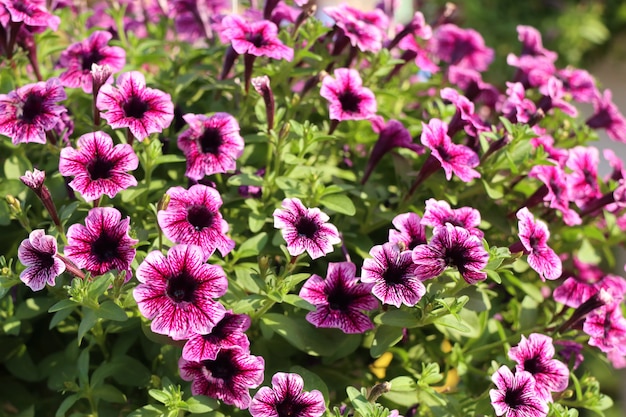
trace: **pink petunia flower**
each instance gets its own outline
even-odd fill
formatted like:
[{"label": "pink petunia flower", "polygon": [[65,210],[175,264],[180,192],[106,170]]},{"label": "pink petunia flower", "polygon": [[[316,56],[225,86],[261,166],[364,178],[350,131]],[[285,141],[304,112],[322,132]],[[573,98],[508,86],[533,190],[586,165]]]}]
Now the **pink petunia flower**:
[{"label": "pink petunia flower", "polygon": [[486,279],[487,274],[481,270],[488,264],[489,255],[479,238],[473,235],[466,229],[448,223],[443,227],[434,228],[434,234],[430,243],[416,246],[412,253],[413,262],[416,264],[415,273],[418,279],[423,280],[434,278],[440,275],[449,266],[456,267],[467,283],[472,284]]},{"label": "pink petunia flower", "polygon": [[427,243],[425,228],[419,215],[410,212],[397,215],[392,221],[395,229],[390,229],[388,233],[388,239],[389,243],[403,247],[409,250],[413,249],[418,245]]},{"label": "pink petunia flower", "polygon": [[546,279],[553,280],[559,278],[562,272],[562,262],[555,252],[546,244],[550,236],[549,230],[546,224],[540,220],[536,220],[527,207],[524,207],[515,214],[518,220],[519,237],[524,249],[528,256],[527,260],[530,267],[540,274],[540,278],[544,281]]},{"label": "pink petunia flower", "polygon": [[244,141],[239,132],[240,128],[236,119],[228,113],[219,112],[209,117],[202,115],[187,114],[182,117],[189,124],[189,128],[181,133],[177,143],[187,159],[187,167],[185,175],[194,180],[200,180],[206,175],[211,175],[215,173],[225,173],[236,169],[236,159],[240,157],[244,148]]},{"label": "pink petunia flower", "polygon": [[265,363],[263,357],[251,355],[246,351],[234,349],[220,351],[214,360],[205,360],[200,362],[188,361],[181,357],[179,361],[180,377],[186,381],[192,381],[191,388],[192,395],[202,395],[221,400],[226,404],[233,405],[241,409],[245,409],[249,407],[251,400],[249,390],[257,387],[262,383]]},{"label": "pink petunia flower", "polygon": [[377,110],[377,105],[375,97],[371,90],[362,86],[362,81],[358,72],[354,69],[340,68],[334,71],[334,78],[328,75],[323,79],[320,91],[320,95],[329,101],[329,111],[331,119],[340,121],[347,120],[361,120],[370,118],[374,116]]},{"label": "pink petunia flower", "polygon": [[491,402],[497,416],[512,417],[547,417],[549,408],[547,401],[536,395],[535,384],[535,380],[529,372],[524,371],[512,373],[510,369],[503,365],[492,375],[492,380],[497,388],[489,391]]},{"label": "pink petunia flower", "polygon": [[565,173],[560,166],[546,165],[537,165],[532,167],[528,175],[529,177],[538,179],[545,184],[540,190],[543,195],[543,201],[548,203],[549,207],[559,210],[562,214],[564,223],[570,226],[580,224],[582,220],[577,212],[569,208],[570,198],[570,191],[565,180]]},{"label": "pink petunia flower", "polygon": [[131,247],[139,242],[129,236],[130,222],[130,217],[122,219],[121,214],[117,209],[109,207],[98,207],[90,210],[85,220],[85,225],[79,224],[72,224],[67,231],[68,244],[64,248],[65,255],[69,258],[80,268],[86,269],[93,275],[98,276],[112,270],[127,271],[126,280],[131,278],[130,265],[136,255],[136,249]]},{"label": "pink petunia flower", "polygon": [[52,236],[46,235],[44,230],[40,229],[36,229],[31,232],[28,238],[22,241],[18,249],[18,259],[23,265],[27,267],[20,275],[20,279],[29,287],[34,291],[42,290],[46,284],[54,286],[56,277],[62,274],[66,268],[65,264],[62,260],[55,256],[57,252],[57,244],[56,239]]},{"label": "pink petunia flower", "polygon": [[447,132],[448,136],[452,136],[462,129],[470,136],[476,137],[482,132],[488,132],[490,128],[475,112],[475,107],[474,103],[454,89],[446,87],[440,91],[441,98],[450,102],[456,107],[456,112],[449,124]]},{"label": "pink petunia flower", "polygon": [[456,209],[452,209],[448,202],[442,200],[440,201],[430,198],[425,203],[425,210],[421,222],[424,225],[429,226],[434,228],[439,227],[444,227],[447,223],[464,228],[469,231],[472,235],[476,236],[481,240],[485,234],[477,228],[481,222],[481,216],[479,211],[471,207],[463,207]]},{"label": "pink petunia flower", "polygon": [[216,17],[221,15],[231,7],[230,3],[226,0],[197,1],[195,0],[172,0],[170,8],[174,22],[176,35],[183,40],[193,43],[202,39],[210,39],[213,37],[211,25]]},{"label": "pink petunia flower", "polygon": [[507,82],[506,98],[501,107],[501,111],[512,123],[527,123],[537,114],[536,104],[525,96],[525,89],[522,83],[515,83]]},{"label": "pink petunia flower", "polygon": [[447,23],[439,26],[433,35],[433,49],[435,53],[440,59],[449,64],[461,66],[473,69],[477,71],[482,71],[486,70],[494,58],[494,50],[485,46],[483,37],[476,31],[472,29],[463,29],[454,24]]},{"label": "pink petunia flower", "polygon": [[566,389],[568,385],[569,373],[568,367],[562,362],[553,358],[555,354],[555,350],[551,337],[541,334],[533,333],[527,338],[522,335],[520,343],[516,346],[511,348],[508,353],[509,358],[516,362],[516,372],[528,371],[533,376],[536,382],[535,387],[536,391],[542,399],[548,402],[552,401],[551,392],[560,392]]},{"label": "pink petunia flower", "polygon": [[221,296],[226,292],[228,285],[226,276],[221,266],[206,264],[208,257],[200,247],[191,245],[177,245],[169,249],[166,257],[158,251],[150,252],[139,266],[136,272],[140,284],[134,289],[133,294],[142,315],[152,321],[151,328],[153,332],[166,335],[175,340],[187,339],[197,334],[209,334],[225,314],[225,309],[221,304],[213,299]]},{"label": "pink petunia flower", "polygon": [[522,50],[520,55],[523,56],[542,57],[552,62],[556,61],[558,56],[556,52],[545,49],[543,45],[541,33],[535,28],[531,26],[519,25],[517,27],[518,38],[522,45]]},{"label": "pink petunia flower", "polygon": [[219,352],[223,349],[235,349],[248,350],[250,344],[248,338],[244,332],[250,327],[251,321],[250,317],[244,314],[234,314],[230,310],[225,313],[223,318],[215,325],[209,333],[205,334],[197,333],[190,337],[183,347],[182,356],[185,360],[194,361],[215,360]]},{"label": "pink petunia flower", "polygon": [[333,251],[333,245],[341,242],[337,228],[332,224],[328,223],[329,216],[323,212],[318,208],[306,208],[298,198],[285,198],[282,203],[283,209],[276,209],[273,214],[274,220],[274,227],[280,229],[283,237],[287,244],[287,248],[291,256],[298,256],[306,251],[312,259],[316,259],[325,255]]},{"label": "pink petunia flower", "polygon": [[105,31],[95,31],[88,38],[83,41],[72,44],[63,52],[59,58],[59,67],[66,69],[59,77],[62,84],[66,87],[76,88],[81,87],[85,93],[92,93],[92,77],[91,72],[93,64],[104,66],[107,65],[113,73],[120,71],[124,67],[126,60],[126,54],[123,48],[115,46],[108,46],[108,42],[112,39],[112,33]]},{"label": "pink petunia flower", "polygon": [[600,94],[596,86],[594,77],[586,70],[569,67],[557,71],[557,76],[563,83],[565,90],[572,95],[572,98],[577,101],[583,103],[591,103]]},{"label": "pink petunia flower", "polygon": [[67,111],[65,107],[55,104],[60,101],[66,99],[66,94],[58,78],[52,78],[44,82],[40,82],[26,85],[6,94],[0,94],[0,133],[11,138],[13,144],[33,142],[42,144],[46,144],[46,132],[52,130],[61,120],[61,114]]},{"label": "pink petunia flower", "polygon": [[200,184],[195,184],[188,191],[181,187],[172,187],[167,192],[170,199],[167,208],[158,212],[157,216],[159,225],[166,237],[175,243],[190,244],[200,246],[208,258],[218,249],[222,256],[226,256],[235,246],[235,242],[226,236],[229,229],[228,223],[222,217],[219,210],[223,202],[218,191],[213,188]]},{"label": "pink petunia flower", "polygon": [[413,262],[411,250],[401,250],[396,246],[389,243],[375,246],[369,252],[372,258],[364,259],[361,276],[361,282],[373,284],[372,293],[385,304],[393,305],[399,308],[403,304],[411,307],[418,303],[424,295],[426,290],[424,285],[415,273],[416,266]]},{"label": "pink petunia flower", "polygon": [[602,194],[599,187],[598,180],[598,175],[599,153],[598,149],[592,146],[578,146],[569,150],[569,157],[565,165],[572,171],[566,177],[567,185],[571,192],[570,198],[581,208],[590,201],[600,197]]},{"label": "pink petunia flower", "polygon": [[594,114],[585,122],[588,126],[595,129],[602,128],[606,129],[607,135],[613,140],[626,143],[626,120],[615,104],[613,103],[611,90],[606,89],[603,95],[599,95],[592,101],[594,108]]},{"label": "pink petunia flower", "polygon": [[137,185],[136,178],[127,171],[133,171],[138,167],[139,159],[129,144],[120,144],[113,146],[113,141],[109,135],[101,131],[97,131],[80,136],[77,142],[78,150],[67,146],[61,150],[59,165],[59,171],[64,177],[75,176],[69,184],[72,188],[80,193],[86,201],[92,201],[106,195],[113,199],[120,191]]},{"label": "pink petunia flower", "polygon": [[34,0],[22,0],[18,1],[10,0],[1,0],[0,4],[5,8],[8,13],[0,17],[0,25],[7,27],[9,21],[18,23],[21,22],[26,25],[38,28],[49,28],[53,31],[56,31],[60,23],[60,18],[50,13],[45,6],[45,2]]},{"label": "pink petunia flower", "polygon": [[326,280],[314,273],[304,284],[298,295],[315,306],[317,310],[307,313],[306,319],[316,327],[327,328],[338,328],[347,334],[361,333],[374,328],[374,324],[364,311],[375,309],[379,304],[371,293],[372,285],[360,283],[356,275],[356,266],[350,262],[342,262],[334,263],[330,262],[328,268]]},{"label": "pink petunia flower", "polygon": [[351,45],[364,52],[378,52],[382,48],[383,42],[386,38],[386,31],[389,25],[389,20],[382,10],[376,9],[369,11],[363,11],[352,7],[346,4],[340,4],[337,6],[325,7],[323,11],[334,20],[335,25],[340,29],[342,34],[347,37]]},{"label": "pink petunia flower", "polygon": [[278,27],[273,22],[265,20],[250,22],[245,21],[241,16],[232,14],[225,17],[221,22],[222,28],[221,34],[225,40],[230,41],[234,50],[239,54],[247,54],[259,57],[263,56],[275,59],[291,61],[293,58],[293,49],[282,43],[278,37]]},{"label": "pink petunia flower", "polygon": [[618,303],[614,302],[600,307],[594,310],[587,315],[583,324],[583,331],[590,336],[589,345],[597,347],[607,354],[623,347],[626,342],[626,320]]},{"label": "pink petunia flower", "polygon": [[326,407],[323,395],[319,390],[304,391],[304,380],[299,374],[278,372],[272,378],[272,388],[266,387],[260,388],[253,398],[249,410],[252,417],[320,417],[326,412]]},{"label": "pink petunia flower", "polygon": [[170,95],[159,90],[146,87],[145,76],[136,70],[118,75],[116,88],[108,84],[102,86],[98,95],[96,103],[98,109],[105,112],[100,115],[114,128],[128,128],[137,140],[142,141],[151,134],[160,132],[169,126],[174,116],[174,108]]},{"label": "pink petunia flower", "polygon": [[465,182],[469,182],[474,178],[480,178],[481,175],[473,168],[479,165],[479,159],[477,154],[467,146],[454,144],[447,133],[448,127],[446,123],[438,119],[431,119],[428,124],[422,123],[423,129],[421,137],[421,142],[431,150],[431,155],[438,160],[445,172],[446,179],[450,180],[453,173]]}]

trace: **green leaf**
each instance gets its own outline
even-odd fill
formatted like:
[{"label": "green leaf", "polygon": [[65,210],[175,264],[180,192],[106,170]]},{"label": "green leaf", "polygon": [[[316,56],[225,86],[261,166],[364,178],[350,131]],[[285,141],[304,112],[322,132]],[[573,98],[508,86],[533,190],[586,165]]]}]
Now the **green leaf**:
[{"label": "green leaf", "polygon": [[343,194],[329,194],[324,196],[320,199],[320,203],[327,208],[333,210],[338,213],[345,214],[349,216],[353,216],[356,212],[356,209],[353,202],[347,195]]},{"label": "green leaf", "polygon": [[436,363],[430,363],[426,364],[422,364],[422,370],[420,379],[418,381],[420,385],[426,385],[430,386],[439,382],[443,379],[443,375],[440,372],[440,366]]},{"label": "green leaf", "polygon": [[404,376],[393,378],[390,382],[392,391],[400,391],[398,392],[407,391],[414,391],[417,389],[417,385],[415,381],[412,377]]},{"label": "green leaf", "polygon": [[80,344],[85,334],[90,330],[91,330],[96,323],[98,318],[94,310],[87,308],[83,308],[83,317],[81,321],[78,329],[77,338],[78,344]]},{"label": "green leaf", "polygon": [[267,243],[268,237],[267,233],[263,232],[259,234],[248,239],[241,244],[236,253],[237,258],[243,258],[250,257],[258,255]]},{"label": "green leaf", "polygon": [[75,393],[70,395],[64,399],[62,403],[60,405],[55,414],[55,417],[65,417],[70,408],[82,397],[80,395]]},{"label": "green leaf", "polygon": [[121,404],[126,403],[127,399],[124,393],[123,393],[118,389],[111,385],[107,384],[92,389],[92,393],[95,398],[98,398],[108,402]]},{"label": "green leaf", "polygon": [[93,300],[97,300],[100,295],[104,294],[111,285],[115,277],[114,277],[113,273],[109,273],[95,278],[89,285],[88,291],[89,297]]},{"label": "green leaf", "polygon": [[418,327],[420,325],[420,321],[416,318],[414,314],[408,311],[395,309],[387,311],[376,317],[375,322],[393,327],[410,328]]},{"label": "green leaf", "polygon": [[307,301],[295,294],[288,294],[283,297],[283,302],[287,303],[296,307],[304,309],[310,311],[315,311],[316,307]]},{"label": "green leaf", "polygon": [[167,414],[167,410],[164,406],[158,405],[148,405],[135,410],[126,416],[128,417],[161,417]]},{"label": "green leaf", "polygon": [[58,302],[49,308],[48,311],[50,313],[59,311],[67,309],[72,309],[78,306],[79,304],[72,300],[66,299]]},{"label": "green leaf", "polygon": [[[334,354],[335,350],[335,346],[339,341],[331,341],[318,329],[313,328],[304,318],[291,317],[275,313],[266,313],[261,319],[262,323],[281,336],[296,348],[312,356],[328,356]],[[340,336],[345,338],[345,335]]]},{"label": "green leaf", "polygon": [[164,404],[168,402],[170,397],[171,396],[167,393],[157,389],[150,389],[148,392],[149,395],[156,400]]},{"label": "green leaf", "polygon": [[181,155],[169,154],[165,155],[162,155],[156,158],[156,159],[153,166],[157,166],[162,164],[171,163],[181,163],[186,161],[185,157]]},{"label": "green leaf", "polygon": [[181,408],[194,414],[205,413],[218,409],[219,405],[217,400],[201,395],[191,397],[185,401],[187,406]]},{"label": "green leaf", "polygon": [[96,313],[99,318],[116,321],[127,321],[128,317],[124,309],[112,301],[108,300],[103,302],[96,311]]},{"label": "green leaf", "polygon": [[370,353],[372,357],[376,358],[380,356],[402,339],[403,335],[403,329],[399,327],[380,325],[376,331],[375,336],[370,349]]},{"label": "green leaf", "polygon": [[30,298],[25,300],[25,302],[21,303],[16,310],[15,314],[13,318],[17,320],[21,320],[33,318],[46,313],[54,301],[54,300],[50,298],[39,297],[37,298]]},{"label": "green leaf", "polygon": [[79,383],[82,388],[87,388],[89,381],[89,361],[90,357],[89,352],[89,348],[84,348],[81,352],[78,358],[77,365]]},{"label": "green leaf", "polygon": [[264,179],[260,176],[249,174],[245,174],[241,174],[233,175],[227,180],[227,185],[232,186],[262,186],[264,183]]}]

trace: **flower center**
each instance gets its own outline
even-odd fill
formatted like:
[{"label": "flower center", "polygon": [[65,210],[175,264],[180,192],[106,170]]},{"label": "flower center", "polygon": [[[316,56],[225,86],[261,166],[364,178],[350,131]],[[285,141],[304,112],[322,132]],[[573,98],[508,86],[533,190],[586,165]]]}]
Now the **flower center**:
[{"label": "flower center", "polygon": [[465,251],[461,248],[457,247],[453,247],[446,250],[444,258],[446,265],[456,267],[462,275],[466,271],[465,265],[467,261]]},{"label": "flower center", "polygon": [[348,90],[339,95],[339,100],[341,104],[342,109],[347,112],[355,113],[359,111],[360,97],[350,90]]},{"label": "flower center", "polygon": [[289,397],[284,400],[280,403],[275,406],[278,417],[295,417],[301,415],[304,408],[302,404],[298,403],[294,403],[293,399]]},{"label": "flower center", "polygon": [[140,98],[134,95],[124,102],[123,106],[122,106],[126,117],[131,117],[137,119],[141,119],[145,113],[149,108],[148,104],[146,103]]},{"label": "flower center", "polygon": [[404,283],[404,276],[407,268],[403,266],[394,264],[390,264],[387,269],[383,272],[382,276],[385,282],[390,285],[396,285]]},{"label": "flower center", "polygon": [[91,252],[96,258],[100,262],[107,262],[119,257],[118,250],[119,239],[116,238],[105,233],[102,233],[93,243],[91,248]]},{"label": "flower center", "polygon": [[194,300],[195,291],[197,286],[197,281],[189,275],[185,273],[181,273],[180,275],[173,277],[168,280],[166,292],[169,298],[176,303],[191,302]]},{"label": "flower center", "polygon": [[22,107],[22,113],[20,119],[27,123],[32,123],[36,117],[42,113],[44,108],[43,103],[43,97],[38,94],[31,93],[28,96]]},{"label": "flower center", "polygon": [[526,359],[524,362],[524,370],[529,372],[534,375],[542,372],[543,371],[543,367],[540,361],[535,357],[531,357],[533,358]]},{"label": "flower center", "polygon": [[504,401],[510,408],[515,409],[525,404],[522,398],[523,390],[518,388],[519,389],[508,389],[505,394]]},{"label": "flower center", "polygon": [[106,179],[110,178],[110,172],[114,165],[112,161],[105,160],[99,157],[95,159],[90,161],[87,165],[87,170],[91,179],[91,180]]},{"label": "flower center", "polygon": [[340,289],[335,289],[332,293],[328,295],[329,308],[333,310],[348,311],[351,303],[351,297]]},{"label": "flower center", "polygon": [[435,148],[437,151],[439,155],[442,160],[447,162],[448,161],[451,159],[451,156],[447,151],[444,146],[439,146]]},{"label": "flower center", "polygon": [[260,47],[265,46],[266,42],[262,34],[258,33],[260,34],[254,34],[247,36],[247,40],[251,43],[256,47]]},{"label": "flower center", "polygon": [[98,64],[104,57],[100,54],[98,50],[92,50],[82,56],[82,67],[83,71],[87,70],[91,71],[92,64]]},{"label": "flower center", "polygon": [[202,362],[206,369],[210,372],[212,377],[217,379],[228,380],[232,378],[237,372],[237,367],[233,363],[230,356],[231,355],[219,354],[215,360],[206,360]]},{"label": "flower center", "polygon": [[213,223],[214,214],[206,207],[201,205],[193,205],[187,209],[187,221],[193,226],[196,231],[200,231],[205,228],[210,227]]},{"label": "flower center", "polygon": [[198,139],[201,150],[201,152],[205,154],[209,153],[215,155],[219,155],[219,149],[223,142],[222,136],[220,130],[215,128],[206,128],[202,136]]},{"label": "flower center", "polygon": [[296,230],[299,236],[308,238],[313,239],[319,229],[317,223],[313,220],[307,217],[302,217],[296,225]]}]

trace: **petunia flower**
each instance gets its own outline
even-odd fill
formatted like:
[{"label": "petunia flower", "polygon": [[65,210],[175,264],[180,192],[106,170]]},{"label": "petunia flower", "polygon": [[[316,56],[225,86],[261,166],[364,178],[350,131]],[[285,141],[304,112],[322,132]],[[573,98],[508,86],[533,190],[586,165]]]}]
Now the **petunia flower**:
[{"label": "petunia flower", "polygon": [[461,207],[457,209],[452,209],[448,202],[442,200],[440,201],[430,198],[425,203],[425,209],[421,224],[435,228],[438,227],[444,227],[447,223],[467,229],[473,235],[482,240],[484,233],[477,228],[481,222],[481,217],[480,213],[477,209],[470,207]]},{"label": "petunia flower", "polygon": [[549,230],[546,224],[540,220],[536,220],[526,206],[515,213],[518,220],[519,237],[524,249],[524,252],[528,254],[528,263],[540,276],[542,280],[548,279],[553,280],[559,278],[562,272],[562,262],[555,252],[546,244],[550,236]]},{"label": "petunia flower", "polygon": [[276,209],[273,214],[275,228],[281,229],[281,233],[287,244],[287,250],[291,256],[298,256],[306,251],[312,259],[316,259],[325,255],[333,251],[333,245],[341,242],[337,228],[332,224],[328,223],[329,216],[323,212],[318,208],[306,208],[298,198],[285,198],[282,203],[283,209]]},{"label": "petunia flower", "polygon": [[93,64],[101,66],[107,65],[113,73],[120,71],[124,67],[126,60],[126,54],[123,48],[115,46],[108,46],[108,42],[112,39],[113,35],[109,32],[105,31],[95,31],[88,38],[81,42],[74,43],[60,54],[58,67],[66,69],[59,77],[62,84],[66,87],[76,88],[81,87],[85,93],[92,93],[92,87],[93,81],[91,72]]},{"label": "petunia flower", "polygon": [[0,2],[9,14],[0,18],[0,25],[7,27],[9,21],[17,23],[21,22],[26,25],[39,28],[49,28],[53,31],[57,30],[60,23],[60,18],[50,13],[45,6],[45,2],[34,0],[24,0],[16,1],[4,0]]},{"label": "petunia flower", "polygon": [[482,36],[476,31],[472,29],[463,29],[454,24],[447,23],[439,26],[435,31],[432,39],[434,52],[441,60],[449,64],[466,67],[479,71],[483,71],[487,69],[494,57],[494,50],[485,46]]},{"label": "petunia flower", "polygon": [[403,304],[412,307],[423,297],[426,291],[425,286],[415,274],[416,265],[413,263],[411,250],[400,250],[396,245],[386,244],[374,246],[369,253],[373,258],[364,259],[361,276],[361,282],[373,284],[372,293],[385,304],[393,305],[399,308]]},{"label": "petunia flower", "polygon": [[545,49],[543,46],[541,33],[535,28],[531,26],[519,25],[517,27],[518,38],[522,45],[521,55],[542,56],[554,62],[558,58],[558,54],[553,51]]},{"label": "petunia flower", "polygon": [[130,224],[130,217],[122,219],[121,214],[117,209],[109,207],[98,207],[90,210],[85,220],[85,225],[79,224],[72,224],[67,231],[68,244],[64,248],[65,255],[69,258],[80,268],[85,269],[95,276],[101,275],[111,270],[126,271],[126,280],[131,278],[130,265],[136,255],[136,249],[132,246],[139,242],[129,236]]},{"label": "petunia flower", "polygon": [[263,387],[259,389],[252,399],[249,410],[252,417],[320,417],[326,412],[326,407],[323,395],[319,390],[304,391],[304,382],[302,377],[295,373],[289,373],[277,372],[272,378],[272,388],[267,387]]},{"label": "petunia flower", "polygon": [[582,353],[583,345],[579,343],[569,340],[555,340],[554,344],[560,346],[560,348],[557,354],[564,359],[565,363],[569,363],[572,365],[572,369],[575,371],[584,360],[584,357]]},{"label": "petunia flower", "polygon": [[168,190],[169,202],[167,208],[158,212],[157,217],[159,226],[163,231],[164,235],[175,243],[198,245],[209,258],[218,248],[222,256],[226,256],[235,246],[235,242],[226,236],[229,229],[228,223],[222,217],[219,210],[223,202],[218,191],[213,188],[200,184],[196,184],[186,190],[182,187],[173,187]]},{"label": "petunia flower", "polygon": [[22,241],[18,249],[18,259],[27,268],[20,273],[20,279],[29,287],[34,291],[42,290],[47,284],[54,287],[56,277],[62,274],[66,268],[65,264],[62,260],[55,256],[57,252],[57,244],[56,239],[52,236],[46,235],[44,230],[40,229],[36,229],[31,232],[28,238]]},{"label": "petunia flower", "polygon": [[188,361],[181,357],[179,361],[180,377],[186,381],[192,381],[191,388],[192,395],[202,395],[221,400],[226,404],[233,405],[241,409],[245,409],[249,407],[251,400],[249,390],[258,387],[262,382],[265,363],[263,357],[251,355],[246,351],[234,349],[220,351],[214,360],[194,361]]},{"label": "petunia flower", "polygon": [[492,376],[492,380],[497,388],[489,391],[491,402],[497,416],[512,417],[545,417],[548,415],[549,407],[547,402],[542,398],[536,395],[535,384],[535,380],[529,372],[524,371],[512,373],[510,369],[503,365]]},{"label": "petunia flower", "polygon": [[239,54],[247,54],[259,57],[263,56],[275,59],[291,61],[293,58],[293,49],[282,43],[278,37],[278,27],[274,23],[267,20],[248,22],[238,15],[231,14],[226,16],[221,22],[222,28],[221,34],[225,40],[230,41],[235,51]]},{"label": "petunia flower", "polygon": [[485,123],[475,112],[475,107],[474,103],[454,89],[446,87],[440,91],[441,98],[450,102],[456,107],[456,112],[449,124],[447,134],[452,137],[459,131],[463,129],[469,136],[476,137],[482,132],[486,132],[490,130],[490,126]]},{"label": "petunia flower", "polygon": [[334,20],[334,24],[340,29],[342,35],[348,38],[351,45],[364,52],[378,52],[382,48],[383,42],[386,38],[386,30],[389,25],[389,20],[382,10],[376,9],[369,11],[363,11],[352,7],[346,4],[338,4],[340,5],[324,8],[324,13]]},{"label": "petunia flower", "polygon": [[235,314],[230,310],[225,313],[223,318],[215,325],[209,333],[203,334],[197,333],[190,337],[183,347],[182,356],[185,359],[191,361],[215,360],[219,352],[223,349],[239,349],[247,351],[250,344],[248,338],[244,332],[250,327],[251,321],[250,317],[244,314]]},{"label": "petunia flower", "polygon": [[[532,167],[529,172],[528,176],[532,178],[536,178],[543,182],[544,186],[536,192],[541,193],[544,202],[548,203],[549,207],[558,210],[562,213],[564,223],[570,226],[580,224],[582,220],[577,212],[569,208],[570,198],[570,190],[565,180],[565,173],[560,166],[548,165],[537,165]],[[531,195],[530,199],[534,198]]]},{"label": "petunia flower", "polygon": [[356,275],[356,266],[350,262],[342,262],[334,263],[330,262],[328,268],[326,279],[314,274],[306,281],[300,291],[299,296],[315,306],[317,310],[307,313],[306,319],[316,327],[327,328],[339,328],[345,333],[362,333],[373,328],[374,324],[364,311],[368,311],[377,307],[378,303],[371,293],[372,285],[360,283]]},{"label": "petunia flower", "polygon": [[46,132],[54,129],[61,119],[61,114],[67,111],[65,107],[55,104],[60,101],[66,99],[66,94],[58,78],[50,78],[49,80],[26,85],[6,94],[0,94],[0,133],[11,138],[13,144],[33,142],[42,144],[46,144]]},{"label": "petunia flower", "polygon": [[419,245],[414,248],[412,254],[413,261],[416,265],[415,274],[421,281],[439,276],[449,266],[455,267],[469,285],[486,279],[487,274],[481,270],[488,264],[489,255],[479,238],[473,235],[466,229],[448,223],[443,227],[434,228],[434,234],[429,244]]},{"label": "petunia flower", "polygon": [[120,191],[137,185],[137,179],[127,171],[133,171],[138,167],[139,159],[129,144],[120,144],[113,146],[112,138],[107,134],[101,131],[97,131],[80,136],[77,142],[78,150],[67,146],[61,150],[59,165],[59,171],[64,177],[75,176],[69,184],[74,190],[79,192],[86,201],[92,201],[106,195],[113,199]]},{"label": "petunia flower", "polygon": [[568,385],[569,373],[568,367],[562,362],[553,358],[555,354],[554,346],[551,337],[537,333],[531,333],[527,339],[523,334],[521,340],[517,346],[511,348],[508,353],[509,358],[516,362],[516,373],[524,371],[529,372],[535,379],[535,389],[540,398],[548,402],[552,401],[551,392],[560,392],[566,389]]},{"label": "petunia flower", "polygon": [[175,340],[187,339],[198,333],[203,334],[209,333],[225,315],[224,307],[213,299],[221,296],[226,292],[228,285],[226,276],[221,266],[206,264],[208,257],[200,247],[192,245],[177,245],[169,249],[166,257],[159,251],[150,252],[136,270],[139,285],[134,289],[133,294],[142,315],[152,321],[151,328],[153,332],[166,335]]},{"label": "petunia flower", "polygon": [[174,116],[174,107],[170,95],[156,89],[148,88],[143,73],[132,71],[119,75],[117,79],[117,87],[108,84],[102,85],[96,101],[97,108],[102,111],[101,116],[114,128],[122,128],[127,127],[137,140],[142,141],[151,134],[160,132],[169,126]]},{"label": "petunia flower", "polygon": [[219,112],[209,117],[202,115],[187,114],[182,117],[188,123],[189,128],[180,134],[177,143],[187,159],[187,167],[185,175],[194,180],[200,180],[206,175],[211,175],[215,173],[225,173],[236,169],[236,159],[240,157],[244,148],[244,141],[239,132],[240,128],[236,119],[228,113]]},{"label": "petunia flower", "polygon": [[565,90],[572,95],[572,98],[577,101],[583,103],[592,103],[600,94],[596,86],[594,77],[586,70],[569,67],[557,70],[557,76],[563,83]]},{"label": "petunia flower", "polygon": [[597,347],[605,353],[609,353],[624,346],[626,342],[626,320],[618,303],[610,303],[594,310],[587,315],[583,324],[583,331],[590,336],[589,345]]},{"label": "petunia flower", "polygon": [[26,171],[24,175],[20,177],[20,180],[34,192],[41,201],[48,212],[58,231],[64,234],[64,228],[57,211],[56,207],[49,189],[44,183],[46,176],[45,172],[34,168],[33,171]]},{"label": "petunia flower", "polygon": [[591,117],[587,119],[586,124],[593,129],[602,128],[606,129],[607,135],[612,139],[619,142],[626,142],[626,120],[612,100],[612,95],[611,90],[606,89],[603,95],[598,95],[592,102],[594,109],[594,113]]},{"label": "petunia flower", "polygon": [[600,197],[602,194],[599,187],[598,180],[598,175],[599,153],[598,149],[592,146],[578,146],[569,150],[569,156],[566,165],[572,171],[566,175],[567,186],[571,190],[570,197],[580,208],[590,201]]},{"label": "petunia flower", "polygon": [[393,244],[400,245],[409,250],[413,249],[418,245],[427,243],[425,227],[419,215],[410,212],[397,215],[392,221],[395,229],[390,229],[388,233],[388,241]]},{"label": "petunia flower", "polygon": [[347,68],[339,68],[334,71],[334,78],[329,75],[324,77],[320,91],[320,95],[324,98],[329,101],[329,108],[330,118],[337,121],[350,120],[361,120],[370,118],[375,115],[377,108],[376,98],[371,90],[362,86],[362,81],[360,75],[356,70]]}]

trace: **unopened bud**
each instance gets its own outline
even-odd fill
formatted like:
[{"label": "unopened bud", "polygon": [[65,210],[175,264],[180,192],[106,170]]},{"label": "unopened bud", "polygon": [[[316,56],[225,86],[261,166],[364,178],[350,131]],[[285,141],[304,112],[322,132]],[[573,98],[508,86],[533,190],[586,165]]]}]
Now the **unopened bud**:
[{"label": "unopened bud", "polygon": [[163,195],[157,204],[157,211],[159,211],[166,210],[169,204],[171,198],[169,194],[168,195],[167,193]]},{"label": "unopened bud", "polygon": [[390,391],[391,389],[391,383],[387,381],[386,381],[373,386],[368,396],[368,401],[373,403],[374,402],[382,395]]},{"label": "unopened bud", "polygon": [[5,199],[12,213],[16,215],[21,213],[22,211],[20,203],[15,197],[9,194],[5,195]]}]

